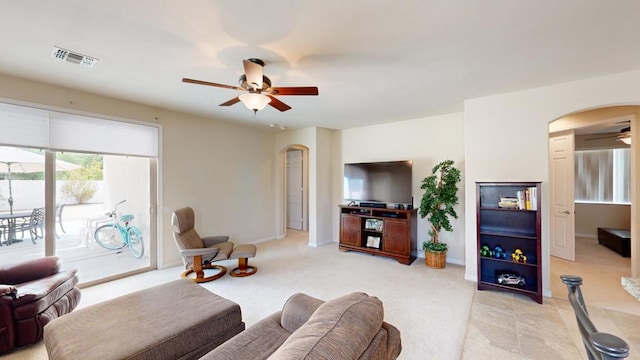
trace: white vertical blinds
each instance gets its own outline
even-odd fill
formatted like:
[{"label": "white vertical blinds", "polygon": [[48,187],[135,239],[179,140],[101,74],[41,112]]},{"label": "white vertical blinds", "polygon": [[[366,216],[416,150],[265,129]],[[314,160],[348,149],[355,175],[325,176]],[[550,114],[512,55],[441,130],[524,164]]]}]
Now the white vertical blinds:
[{"label": "white vertical blinds", "polygon": [[0,144],[7,145],[26,146],[43,149],[89,152],[95,153],[154,157],[158,157],[158,127],[125,122],[37,109],[22,106],[0,103]]},{"label": "white vertical blinds", "polygon": [[621,149],[589,150],[575,151],[575,197],[576,201],[626,204],[630,202],[630,152],[628,148]]}]

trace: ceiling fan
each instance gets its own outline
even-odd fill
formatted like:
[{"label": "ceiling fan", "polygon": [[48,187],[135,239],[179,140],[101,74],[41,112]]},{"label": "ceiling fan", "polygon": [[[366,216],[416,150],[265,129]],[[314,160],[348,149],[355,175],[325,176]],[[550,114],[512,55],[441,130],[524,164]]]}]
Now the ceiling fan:
[{"label": "ceiling fan", "polygon": [[597,140],[601,139],[612,138],[617,138],[616,140],[623,142],[628,145],[632,144],[631,143],[631,136],[630,127],[625,127],[618,132],[612,133],[608,133],[597,136],[591,137],[584,140],[586,141]]},{"label": "ceiling fan", "polygon": [[182,78],[182,82],[237,90],[245,93],[219,105],[221,106],[230,106],[240,102],[255,113],[260,110],[264,109],[267,104],[283,112],[292,108],[283,102],[274,97],[277,95],[318,95],[318,87],[273,87],[270,79],[263,74],[263,68],[265,64],[262,60],[256,58],[244,59],[243,64],[245,72],[239,79],[239,86],[234,86],[204,81],[186,78]]}]

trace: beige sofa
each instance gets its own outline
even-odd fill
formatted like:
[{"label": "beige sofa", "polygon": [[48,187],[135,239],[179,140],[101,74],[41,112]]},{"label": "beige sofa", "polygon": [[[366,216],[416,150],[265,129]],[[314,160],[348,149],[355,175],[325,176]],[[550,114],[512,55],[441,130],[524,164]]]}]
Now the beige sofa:
[{"label": "beige sofa", "polygon": [[399,329],[383,321],[383,305],[379,299],[363,293],[353,293],[327,302],[299,293],[290,297],[282,309],[257,323],[206,354],[201,359],[209,360],[264,359],[289,359],[293,360],[310,359],[396,359],[401,351],[401,342]]}]

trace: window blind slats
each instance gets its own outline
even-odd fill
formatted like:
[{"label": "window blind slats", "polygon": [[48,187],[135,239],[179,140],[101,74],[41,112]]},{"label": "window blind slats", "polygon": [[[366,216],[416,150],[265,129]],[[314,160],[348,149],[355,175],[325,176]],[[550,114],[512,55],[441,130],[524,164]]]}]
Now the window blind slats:
[{"label": "window blind slats", "polygon": [[0,103],[0,144],[56,150],[74,151],[107,154],[153,157],[158,157],[158,144],[159,128],[152,126],[125,122],[37,109],[23,106]]}]

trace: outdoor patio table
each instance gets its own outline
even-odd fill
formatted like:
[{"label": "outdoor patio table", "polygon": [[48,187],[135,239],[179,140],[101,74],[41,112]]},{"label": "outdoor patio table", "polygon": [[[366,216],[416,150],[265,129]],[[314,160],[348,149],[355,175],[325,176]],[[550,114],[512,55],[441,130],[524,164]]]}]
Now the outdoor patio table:
[{"label": "outdoor patio table", "polygon": [[[4,244],[9,245],[15,242],[15,224],[18,219],[26,219],[31,217],[32,212],[30,211],[28,212],[22,212],[10,214],[0,214],[0,222],[2,228],[6,230],[5,236],[5,240]],[[2,243],[0,240],[0,246]]]}]

